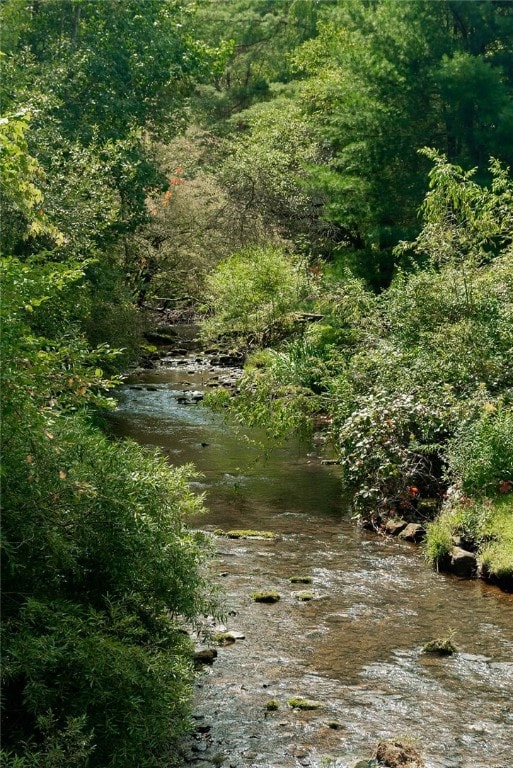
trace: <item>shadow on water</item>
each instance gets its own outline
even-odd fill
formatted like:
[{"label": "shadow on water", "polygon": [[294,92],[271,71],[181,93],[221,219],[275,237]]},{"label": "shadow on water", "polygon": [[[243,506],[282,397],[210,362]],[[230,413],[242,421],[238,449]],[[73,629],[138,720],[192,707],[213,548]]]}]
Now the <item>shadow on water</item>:
[{"label": "shadow on water", "polygon": [[[379,738],[403,735],[418,741],[429,768],[511,768],[513,761],[513,598],[483,583],[463,581],[431,572],[414,546],[364,533],[355,526],[343,501],[337,467],[323,466],[308,447],[296,444],[268,451],[267,458],[230,425],[201,405],[182,403],[184,392],[204,390],[223,373],[204,370],[192,360],[132,376],[121,390],[119,407],[110,420],[113,433],[131,437],[143,444],[160,446],[174,465],[193,462],[201,474],[196,487],[205,495],[208,512],[193,524],[208,530],[237,528],[271,530],[278,535],[273,540],[217,538],[218,554],[213,575],[225,590],[227,628],[245,634],[245,639],[219,649],[215,664],[198,675],[196,717],[201,724],[188,761],[200,768],[212,765],[287,768],[294,766],[352,766],[359,756],[369,756]],[[449,659],[423,655],[424,642],[446,634],[452,629],[461,652]],[[277,589],[282,598],[274,605],[255,604],[250,593],[267,588]],[[299,712],[286,705],[292,695],[314,699],[321,705],[317,710]],[[309,586],[292,584],[291,576],[311,576]],[[313,599],[302,603],[296,594],[305,588],[313,592]],[[265,705],[272,699],[278,703],[278,710],[268,713]]]}]

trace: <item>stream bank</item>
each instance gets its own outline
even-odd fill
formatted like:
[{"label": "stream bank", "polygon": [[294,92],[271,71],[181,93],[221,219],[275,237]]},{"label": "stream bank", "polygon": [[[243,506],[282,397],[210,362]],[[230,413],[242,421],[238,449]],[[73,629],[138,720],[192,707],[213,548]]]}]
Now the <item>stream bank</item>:
[{"label": "stream bank", "polygon": [[[245,637],[216,647],[217,659],[198,674],[195,709],[198,730],[187,751],[187,764],[205,768],[215,765],[255,768],[294,768],[298,766],[352,767],[358,758],[369,757],[379,739],[405,734],[420,743],[428,768],[510,768],[513,727],[513,597],[479,581],[466,581],[430,570],[415,546],[395,538],[384,538],[355,527],[340,489],[337,467],[323,465],[312,447],[296,444],[269,451],[264,462],[259,449],[217,415],[189,399],[185,393],[204,390],[235,372],[203,362],[200,356],[191,352],[164,360],[153,370],[134,372],[121,391],[119,408],[112,416],[112,431],[150,445],[158,445],[174,464],[194,462],[203,476],[195,487],[206,496],[208,513],[192,523],[215,536],[218,557],[211,576],[224,591],[227,617],[223,628]],[[452,629],[461,652],[450,658],[429,657],[421,652],[425,641],[447,634]],[[273,539],[232,539],[213,533],[236,528],[272,531]],[[264,589],[277,589],[281,599],[273,604],[257,604],[250,595]],[[321,705],[313,710],[296,710],[287,703],[293,697],[313,699]],[[290,579],[301,575],[313,579],[310,585],[293,584]],[[296,594],[304,588],[313,592],[313,600],[301,601]],[[276,701],[278,709],[268,710],[269,701]]]}]

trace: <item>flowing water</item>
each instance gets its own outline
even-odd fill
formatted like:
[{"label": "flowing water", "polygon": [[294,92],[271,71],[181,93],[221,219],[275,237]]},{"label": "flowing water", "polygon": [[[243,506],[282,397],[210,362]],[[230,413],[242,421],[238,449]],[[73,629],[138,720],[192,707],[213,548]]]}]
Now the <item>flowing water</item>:
[{"label": "flowing water", "polygon": [[[369,757],[380,738],[401,736],[413,739],[425,756],[427,768],[513,768],[513,597],[479,581],[466,581],[432,572],[415,546],[361,531],[351,519],[339,485],[338,467],[321,465],[314,448],[297,444],[263,453],[226,422],[201,404],[184,402],[184,392],[214,387],[227,371],[209,369],[193,357],[169,361],[156,370],[133,374],[121,389],[119,406],[112,418],[113,433],[161,447],[173,464],[194,463],[202,475],[196,487],[205,494],[208,513],[192,524],[207,530],[240,528],[273,531],[275,539],[216,539],[218,554],[212,574],[225,593],[226,629],[240,632],[245,638],[218,649],[217,660],[198,675],[195,715],[199,726],[186,765],[267,768],[353,766],[359,757]],[[451,629],[460,653],[441,659],[421,653],[424,642],[447,635]],[[280,592],[281,600],[272,605],[253,602],[252,592],[271,588]],[[293,696],[314,699],[321,706],[308,712],[293,709],[286,703]],[[293,576],[311,576],[311,585],[291,584]],[[302,603],[296,593],[309,589],[315,598]],[[278,703],[277,711],[268,712],[266,706],[271,699]]]}]

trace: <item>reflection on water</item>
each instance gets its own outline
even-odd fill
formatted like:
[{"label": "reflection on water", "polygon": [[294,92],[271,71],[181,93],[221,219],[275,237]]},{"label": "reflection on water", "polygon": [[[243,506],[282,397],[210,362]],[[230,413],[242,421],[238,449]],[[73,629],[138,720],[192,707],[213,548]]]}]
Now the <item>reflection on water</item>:
[{"label": "reflection on water", "polygon": [[[225,589],[228,628],[242,631],[247,638],[220,649],[216,664],[200,676],[197,698],[197,717],[210,726],[208,747],[199,741],[197,759],[216,760],[221,765],[284,768],[295,766],[352,766],[358,756],[369,756],[379,737],[405,735],[418,740],[430,768],[510,768],[513,764],[513,597],[480,582],[467,582],[432,572],[424,563],[418,549],[396,540],[386,540],[357,530],[343,503],[336,467],[323,466],[300,445],[271,451],[264,461],[260,450],[201,405],[185,405],[177,401],[184,390],[205,388],[211,375],[189,364],[176,369],[160,369],[128,380],[120,395],[120,406],[112,418],[112,431],[146,444],[160,446],[174,464],[193,462],[202,474],[196,485],[205,494],[209,512],[193,523],[206,529],[253,528],[277,532],[276,540],[217,540],[219,553],[214,575]],[[461,654],[443,659],[422,654],[422,644],[453,629]],[[286,706],[290,696],[305,696],[320,701],[321,709],[299,713]],[[296,598],[303,585],[290,584],[291,576],[311,575],[314,600],[302,603]],[[254,591],[273,587],[282,594],[276,605],[255,604],[250,596]],[[273,698],[281,704],[276,712],[266,713],[265,704]]]}]

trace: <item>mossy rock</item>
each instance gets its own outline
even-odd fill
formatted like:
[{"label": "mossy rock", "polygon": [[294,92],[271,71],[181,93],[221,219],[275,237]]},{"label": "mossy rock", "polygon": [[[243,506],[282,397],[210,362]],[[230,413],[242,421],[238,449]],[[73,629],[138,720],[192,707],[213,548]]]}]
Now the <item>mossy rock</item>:
[{"label": "mossy rock", "polygon": [[289,581],[293,584],[311,584],[313,580],[312,577],[308,576],[294,576],[289,579]]},{"label": "mossy rock", "polygon": [[320,702],[299,697],[293,697],[288,700],[288,704],[291,708],[295,709],[304,710],[314,710],[320,708],[321,706]]},{"label": "mossy rock", "polygon": [[312,592],[308,591],[301,591],[294,594],[295,598],[299,601],[303,602],[310,601],[314,599],[314,595]]},{"label": "mossy rock", "polygon": [[444,638],[438,638],[430,641],[423,646],[423,652],[429,654],[441,656],[447,656],[452,655],[458,652],[458,648],[454,643],[451,636]]},{"label": "mossy rock", "polygon": [[212,635],[212,641],[217,643],[220,645],[230,645],[236,642],[237,638],[233,632],[220,632]]},{"label": "mossy rock", "polygon": [[270,531],[263,531],[248,529],[235,529],[224,532],[220,532],[216,531],[217,535],[223,535],[227,537],[233,539],[248,538],[269,539],[273,539],[277,535]]},{"label": "mossy rock", "polygon": [[278,710],[280,705],[278,701],[273,699],[271,700],[270,700],[266,703],[265,708],[269,712]]},{"label": "mossy rock", "polygon": [[256,592],[251,594],[252,599],[256,602],[261,603],[274,603],[278,602],[281,598],[280,594],[274,590],[263,590],[265,591]]},{"label": "mossy rock", "polygon": [[219,632],[213,635],[213,639],[218,641],[231,641],[244,640],[246,635],[242,632],[235,630],[227,630],[222,632]]}]

